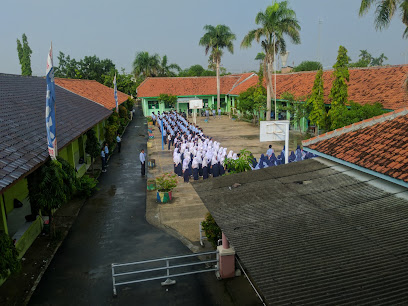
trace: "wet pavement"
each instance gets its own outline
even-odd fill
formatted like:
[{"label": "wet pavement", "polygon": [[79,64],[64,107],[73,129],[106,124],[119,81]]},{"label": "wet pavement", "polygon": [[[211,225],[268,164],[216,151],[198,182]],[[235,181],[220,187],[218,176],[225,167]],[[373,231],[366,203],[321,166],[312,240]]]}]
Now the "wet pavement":
[{"label": "wet pavement", "polygon": [[[118,297],[113,297],[112,290],[111,263],[136,261],[192,253],[179,240],[147,223],[145,217],[146,193],[146,181],[140,174],[139,151],[146,146],[147,138],[146,123],[139,108],[135,118],[129,125],[123,139],[121,153],[115,153],[109,161],[108,171],[100,176],[99,191],[85,203],[78,217],[31,298],[29,305],[207,305],[252,304],[253,300],[237,299],[230,295],[239,289],[229,281],[217,281],[213,272],[177,278],[177,284],[167,289],[160,286],[160,280],[118,287]],[[240,281],[246,286],[246,281],[243,277]]]}]

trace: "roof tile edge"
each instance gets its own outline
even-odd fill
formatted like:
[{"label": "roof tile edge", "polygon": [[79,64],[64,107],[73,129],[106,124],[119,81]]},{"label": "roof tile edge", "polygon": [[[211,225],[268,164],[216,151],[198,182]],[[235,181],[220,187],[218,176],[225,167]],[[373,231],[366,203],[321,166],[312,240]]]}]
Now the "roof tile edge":
[{"label": "roof tile edge", "polygon": [[408,115],[408,107],[406,107],[390,112],[358,122],[326,133],[325,134],[314,137],[307,140],[303,140],[302,143],[303,146],[306,147],[315,143],[335,137],[339,136],[345,133],[351,132],[357,130],[383,122],[387,121],[392,120],[400,116]]}]

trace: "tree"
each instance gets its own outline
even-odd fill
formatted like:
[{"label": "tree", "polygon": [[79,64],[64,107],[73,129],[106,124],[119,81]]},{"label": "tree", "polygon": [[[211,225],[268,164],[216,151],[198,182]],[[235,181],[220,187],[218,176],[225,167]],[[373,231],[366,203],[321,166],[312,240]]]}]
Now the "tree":
[{"label": "tree", "polygon": [[321,68],[317,73],[315,79],[311,95],[307,101],[307,104],[310,110],[309,119],[311,123],[317,126],[319,132],[319,128],[326,128],[327,113],[326,112],[324,100],[324,92],[323,75],[323,71]]},{"label": "tree", "polygon": [[282,110],[287,111],[291,114],[291,120],[292,124],[296,124],[299,128],[299,130],[302,136],[302,126],[301,124],[303,119],[308,117],[308,108],[306,103],[302,102],[303,99],[295,97],[294,95],[288,92],[284,92],[281,97],[282,99],[287,101],[287,103],[286,107],[282,107]]},{"label": "tree", "polygon": [[372,59],[371,66],[383,66],[384,61],[389,59],[383,54],[385,53],[382,53],[378,58],[374,58]]},{"label": "tree", "polygon": [[4,279],[11,273],[19,271],[21,267],[21,263],[18,257],[18,252],[15,247],[11,238],[4,232],[0,232],[0,279]]},{"label": "tree", "polygon": [[346,125],[345,123],[347,109],[346,104],[348,101],[348,91],[349,73],[348,69],[349,59],[347,55],[347,49],[340,45],[338,53],[337,61],[333,67],[334,68],[333,75],[334,79],[329,97],[331,100],[331,107],[328,114],[331,122],[331,126],[330,126],[332,130]]},{"label": "tree", "polygon": [[371,6],[375,3],[376,7],[375,16],[375,20],[374,22],[376,30],[382,30],[388,27],[392,19],[397,11],[399,10],[402,21],[406,27],[403,34],[403,38],[408,38],[408,0],[361,0],[361,3],[359,11],[359,15],[360,17],[366,14],[370,10]]},{"label": "tree", "polygon": [[164,103],[173,108],[176,105],[177,101],[177,96],[169,94],[160,94],[158,98],[160,102],[161,101],[164,102]]},{"label": "tree", "polygon": [[79,61],[78,63],[75,59],[71,59],[69,55],[65,56],[65,54],[64,53],[60,51],[58,56],[59,66],[55,68],[55,77],[65,78],[76,79],[80,79],[82,78],[82,74],[80,72]]},{"label": "tree", "polygon": [[236,38],[235,34],[233,34],[228,26],[224,25],[219,25],[215,26],[207,25],[203,28],[206,32],[199,42],[199,46],[200,45],[205,47],[205,54],[207,55],[211,49],[210,59],[214,64],[216,68],[217,84],[217,108],[220,109],[220,68],[221,58],[223,54],[223,49],[226,48],[233,55],[233,42]]},{"label": "tree", "polygon": [[198,65],[192,65],[192,66],[181,71],[178,76],[181,77],[202,76],[215,76],[217,72],[213,71],[204,69],[202,66],[197,64]]},{"label": "tree", "polygon": [[29,196],[30,198],[30,202],[34,202],[43,212],[48,213],[50,225],[52,224],[52,210],[59,208],[60,206],[68,201],[76,191],[76,173],[74,168],[66,161],[60,157],[57,157],[57,160],[50,160],[40,168],[38,175],[40,179],[36,179],[33,185],[29,186],[30,190]]},{"label": "tree", "polygon": [[266,90],[259,82],[256,86],[252,86],[245,91],[240,94],[238,98],[238,103],[237,108],[243,113],[250,113],[253,117],[253,123],[256,124],[256,118],[260,119],[260,114],[265,111],[266,107]]},{"label": "tree", "polygon": [[29,46],[28,43],[27,37],[24,32],[22,36],[22,43],[18,38],[17,41],[17,48],[18,56],[21,67],[21,74],[24,76],[30,76],[32,75],[31,62],[31,57],[32,51]]},{"label": "tree", "polygon": [[349,67],[363,67],[378,66],[382,66],[385,60],[389,60],[388,59],[383,52],[378,58],[374,58],[367,50],[360,50],[359,60],[357,62],[349,64]]},{"label": "tree", "polygon": [[346,125],[348,125],[362,121],[370,118],[384,114],[386,112],[383,110],[383,106],[381,103],[377,102],[373,104],[368,104],[362,105],[354,102],[350,102],[350,108],[347,112]]},{"label": "tree", "polygon": [[81,79],[95,80],[99,82],[99,83],[103,83],[104,80],[103,76],[108,74],[112,71],[115,71],[115,66],[110,59],[105,59],[101,60],[95,55],[91,56],[85,56],[84,59],[80,60],[78,64],[79,66],[79,70],[81,73]]},{"label": "tree", "polygon": [[86,132],[87,140],[86,138],[85,152],[90,155],[91,159],[92,174],[93,173],[94,175],[94,160],[99,156],[100,152],[100,147],[98,139],[97,139],[95,131],[91,129]]},{"label": "tree", "polygon": [[323,67],[321,63],[316,61],[303,61],[297,66],[293,69],[294,72],[309,71],[316,71],[322,69],[323,69]]},{"label": "tree", "polygon": [[172,77],[176,76],[176,73],[173,71],[175,70],[180,73],[181,69],[176,63],[168,64],[167,54],[166,56],[165,54],[162,58],[160,63],[158,75],[161,77]]},{"label": "tree", "polygon": [[259,72],[261,72],[262,71],[263,63],[265,59],[265,53],[263,52],[259,52],[255,58],[255,60],[259,60]]},{"label": "tree", "polygon": [[[241,48],[249,48],[254,40],[261,43],[262,48],[265,54],[264,65],[264,75],[266,80],[267,90],[267,119],[270,120],[271,110],[271,99],[273,91],[272,80],[272,64],[274,61],[276,53],[280,53],[282,54],[286,52],[286,42],[283,36],[287,35],[295,45],[300,43],[300,36],[299,32],[301,28],[297,19],[294,10],[290,9],[286,0],[281,2],[274,2],[274,4],[266,8],[265,12],[259,12],[255,19],[256,24],[261,26],[259,28],[252,30],[246,35],[241,43]],[[277,121],[277,111],[275,114],[275,118]]]},{"label": "tree", "polygon": [[158,54],[151,55],[150,56],[148,52],[138,52],[134,60],[133,65],[133,72],[135,76],[135,77],[142,76],[146,78],[147,77],[153,77],[158,75],[160,68],[160,58]]}]

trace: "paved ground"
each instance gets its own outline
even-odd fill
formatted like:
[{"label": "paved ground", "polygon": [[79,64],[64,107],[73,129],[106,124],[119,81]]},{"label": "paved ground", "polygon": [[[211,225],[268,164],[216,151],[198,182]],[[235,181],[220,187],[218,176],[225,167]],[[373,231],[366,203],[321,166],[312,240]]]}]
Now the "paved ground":
[{"label": "paved ground", "polygon": [[32,297],[30,304],[35,305],[131,305],[135,304],[154,305],[255,305],[259,302],[245,278],[241,277],[223,281],[217,281],[213,273],[209,273],[179,278],[176,285],[167,289],[160,287],[160,281],[156,281],[119,287],[117,298],[113,298],[110,264],[114,262],[127,262],[190,253],[189,249],[179,240],[147,223],[145,218],[146,200],[146,182],[140,175],[139,151],[146,144],[146,129],[145,120],[139,117],[142,111],[138,110],[136,118],[129,126],[123,138],[122,152],[112,156],[107,172],[100,177],[99,191],[86,202],[71,230],[53,260]]},{"label": "paved ground", "polygon": [[[179,184],[173,191],[174,200],[169,204],[158,204],[156,201],[156,191],[148,191],[147,195],[146,212],[146,218],[150,223],[162,228],[174,230],[173,234],[177,237],[181,237],[186,245],[195,252],[200,251],[199,242],[199,223],[204,220],[205,216],[208,211],[190,183],[184,183],[182,178],[178,178]],[[217,115],[217,118],[210,117],[209,122],[204,122],[205,117],[197,117],[197,124],[204,129],[204,134],[212,137],[224,147],[237,152],[245,148],[252,152],[258,160],[262,153],[266,153],[269,143],[261,143],[259,140],[259,127],[247,122],[231,120],[228,116],[222,116],[220,120]],[[166,172],[173,172],[173,164],[172,155],[174,147],[169,151],[165,144],[163,152],[162,147],[159,129],[157,127],[153,127],[154,140],[148,140],[152,147],[148,149],[148,159],[155,159],[156,167],[148,170],[148,178],[153,179],[157,176]],[[302,136],[292,131],[290,139],[290,149],[293,150],[301,143]],[[284,142],[271,143],[276,152],[280,153],[283,147]]]}]

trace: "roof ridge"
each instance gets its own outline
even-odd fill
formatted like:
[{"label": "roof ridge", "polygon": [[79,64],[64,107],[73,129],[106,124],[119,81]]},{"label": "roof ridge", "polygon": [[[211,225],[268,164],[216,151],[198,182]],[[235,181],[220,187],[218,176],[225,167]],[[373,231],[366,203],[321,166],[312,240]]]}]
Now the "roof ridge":
[{"label": "roof ridge", "polygon": [[241,75],[240,79],[237,80],[237,81],[232,87],[228,93],[229,94],[233,89],[242,84],[251,78],[255,75],[258,75],[255,73],[251,73],[249,76],[240,82],[239,82],[241,79],[243,75]]},{"label": "roof ridge", "polygon": [[342,135],[343,134],[361,129],[370,126],[387,121],[392,120],[398,117],[403,116],[408,114],[408,106],[400,109],[367,119],[347,126],[340,128],[334,130],[318,136],[302,141],[302,145],[305,147],[316,143],[325,140]]},{"label": "roof ridge", "polygon": [[64,90],[65,90],[82,98],[86,99],[103,107],[106,108],[105,106],[99,103],[88,98],[78,94],[79,93],[76,93],[70,90],[65,88],[65,87],[60,86],[62,85],[55,84],[55,86],[57,86]]}]

